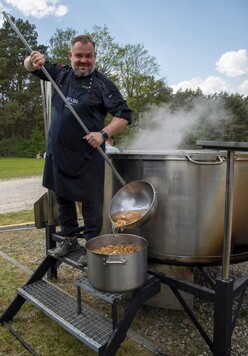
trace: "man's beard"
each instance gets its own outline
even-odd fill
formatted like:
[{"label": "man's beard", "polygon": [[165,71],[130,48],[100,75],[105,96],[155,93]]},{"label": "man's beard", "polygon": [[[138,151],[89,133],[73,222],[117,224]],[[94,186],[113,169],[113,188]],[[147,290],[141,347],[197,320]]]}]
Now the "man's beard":
[{"label": "man's beard", "polygon": [[79,70],[77,70],[73,68],[74,72],[74,74],[78,77],[86,77],[90,75],[94,70],[95,68],[95,64],[92,69],[84,72],[82,72]]}]

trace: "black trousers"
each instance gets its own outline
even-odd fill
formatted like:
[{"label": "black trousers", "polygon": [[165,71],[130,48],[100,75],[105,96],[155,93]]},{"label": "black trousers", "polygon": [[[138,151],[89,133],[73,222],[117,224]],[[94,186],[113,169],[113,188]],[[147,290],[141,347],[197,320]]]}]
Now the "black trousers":
[{"label": "black trousers", "polygon": [[[83,237],[87,240],[94,237],[99,236],[101,231],[102,225],[102,213],[103,205],[102,201],[91,202],[84,201],[82,204],[82,213],[84,221],[84,228]],[[64,236],[71,237],[75,236],[75,234],[79,232],[78,220],[75,202],[68,200],[56,195],[56,197],[59,209],[59,214],[58,216],[59,224],[61,228],[61,232]]]}]

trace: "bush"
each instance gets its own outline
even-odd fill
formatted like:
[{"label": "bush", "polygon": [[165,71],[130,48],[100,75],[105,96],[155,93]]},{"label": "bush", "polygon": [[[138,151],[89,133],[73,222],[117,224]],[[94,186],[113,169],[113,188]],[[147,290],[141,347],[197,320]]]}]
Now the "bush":
[{"label": "bush", "polygon": [[20,136],[13,136],[7,139],[0,140],[0,156],[5,157],[15,157],[32,158],[36,157],[36,156],[39,151],[42,155],[45,151],[46,145],[45,138],[43,132],[39,131],[40,130],[34,129],[30,138],[26,139]]},{"label": "bush", "polygon": [[18,157],[32,158],[36,157],[37,153],[40,152],[43,156],[43,152],[44,154],[46,148],[46,144],[44,134],[40,131],[36,129],[37,130],[33,130],[31,137],[22,141],[20,156]]}]

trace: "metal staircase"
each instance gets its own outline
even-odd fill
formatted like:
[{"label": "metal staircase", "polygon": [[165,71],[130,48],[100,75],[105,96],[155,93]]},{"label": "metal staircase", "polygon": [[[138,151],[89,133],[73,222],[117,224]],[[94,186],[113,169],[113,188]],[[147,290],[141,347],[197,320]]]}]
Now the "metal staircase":
[{"label": "metal staircase", "polygon": [[43,280],[39,280],[39,281],[26,285],[18,290],[18,294],[42,311],[66,330],[95,351],[100,352],[102,348],[107,342],[113,331],[111,320],[102,316],[87,305],[82,303],[82,311],[79,315],[77,312],[77,301],[71,296],[49,283]]},{"label": "metal staircase", "polygon": [[[131,300],[129,300],[120,320],[117,320],[117,306],[119,301],[123,298],[124,294],[100,292],[91,286],[87,278],[83,278],[75,282],[77,293],[77,297],[70,295],[44,278],[52,270],[53,275],[61,263],[65,263],[77,268],[82,269],[77,264],[78,259],[81,254],[80,250],[71,253],[65,257],[61,258],[56,258],[51,255],[51,251],[47,249],[47,255],[25,285],[18,289],[16,297],[0,318],[0,323],[5,325],[11,321],[26,301],[30,303],[49,317],[71,334],[93,350],[99,355],[115,355],[122,342],[125,340],[128,330],[140,307],[148,300],[160,292],[160,281],[156,276],[148,275],[147,279],[143,286],[133,292]],[[112,319],[103,315],[97,310],[91,307],[81,300],[81,290],[84,290],[109,303],[112,308]],[[53,234],[53,240],[57,241],[62,240],[60,236]]]}]

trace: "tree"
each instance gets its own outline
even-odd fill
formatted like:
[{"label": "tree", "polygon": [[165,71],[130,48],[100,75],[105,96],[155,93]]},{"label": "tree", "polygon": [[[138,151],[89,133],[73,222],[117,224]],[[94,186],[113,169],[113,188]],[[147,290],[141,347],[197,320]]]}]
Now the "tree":
[{"label": "tree", "polygon": [[96,43],[96,48],[97,56],[96,67],[99,71],[110,77],[110,78],[114,80],[116,79],[115,70],[117,63],[117,54],[119,49],[119,45],[113,41],[114,39],[109,33],[107,26],[106,25],[102,28],[99,26],[93,26],[93,32],[88,32],[86,29],[85,33],[89,35]]},{"label": "tree", "polygon": [[131,45],[133,44],[127,44],[126,46],[120,47],[116,56],[116,62],[114,71],[117,83],[133,110],[133,126],[139,128],[141,124],[140,119],[141,115],[152,106],[167,102],[169,100],[171,93],[171,89],[167,86],[164,78],[158,79],[154,78],[159,75],[159,67],[154,56],[149,55],[143,44]]},{"label": "tree", "polygon": [[243,141],[248,142],[248,104],[247,97],[245,101],[242,95],[237,94],[225,95],[226,107],[231,113],[226,124],[226,140],[230,141],[234,141],[241,142]]},{"label": "tree", "polygon": [[[159,78],[159,66],[154,56],[149,55],[143,44],[133,44],[119,45],[110,34],[107,27],[94,26],[92,32],[85,30],[84,33],[90,35],[96,43],[97,58],[96,65],[97,69],[112,79],[117,85],[133,111],[133,125],[118,136],[118,142],[126,136],[130,136],[138,130],[148,127],[153,128],[154,122],[144,114],[152,109],[162,109],[166,105],[173,115],[183,111],[186,113],[184,120],[191,120],[191,127],[185,133],[183,145],[195,145],[196,139],[232,141],[248,141],[248,97],[244,97],[238,94],[216,93],[212,95],[204,95],[200,89],[180,91],[173,94],[172,89],[167,86],[165,78]],[[0,31],[0,140],[12,137],[15,143],[15,136],[22,137],[24,144],[31,143],[40,135],[34,135],[37,129],[44,134],[44,124],[40,86],[40,81],[31,74],[27,73],[23,66],[23,60],[29,54],[15,32],[6,21]],[[78,34],[71,27],[65,30],[57,29],[51,38],[49,50],[46,46],[38,44],[35,26],[20,19],[15,20],[12,16],[12,20],[32,48],[40,51],[45,54],[47,58],[57,63],[70,64],[67,53],[70,47],[71,40]],[[197,107],[198,118],[194,123],[191,119],[191,114],[195,113]],[[4,150],[12,154],[14,150]],[[25,154],[32,151],[31,146]],[[199,111],[199,107],[205,109]]]},{"label": "tree", "polygon": [[179,110],[184,110],[192,116],[196,115],[198,116],[193,125],[188,131],[181,146],[194,146],[197,139],[212,141],[235,141],[239,142],[243,141],[247,142],[248,138],[248,111],[247,100],[238,94],[218,93],[220,94],[204,95],[199,89],[196,91],[186,90],[185,92],[179,91],[174,95],[170,105],[175,113]]},{"label": "tree", "polygon": [[[0,30],[0,60],[1,66],[0,89],[0,139],[16,135],[28,138],[34,128],[41,128],[43,122],[40,95],[40,82],[27,73],[23,66],[23,59],[29,54],[19,38],[6,20]],[[11,19],[16,25],[19,30],[32,48],[46,52],[46,46],[38,46],[37,41],[38,36],[34,26],[27,21],[25,22],[20,19],[16,20],[12,16]]]},{"label": "tree", "polygon": [[50,45],[49,50],[49,58],[52,62],[57,63],[66,64],[70,65],[70,61],[68,57],[68,52],[70,48],[70,44],[72,39],[76,36],[77,32],[74,29],[70,28],[65,29],[67,30],[56,29],[56,31],[49,41]]}]

